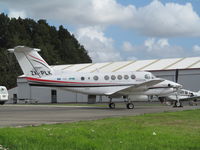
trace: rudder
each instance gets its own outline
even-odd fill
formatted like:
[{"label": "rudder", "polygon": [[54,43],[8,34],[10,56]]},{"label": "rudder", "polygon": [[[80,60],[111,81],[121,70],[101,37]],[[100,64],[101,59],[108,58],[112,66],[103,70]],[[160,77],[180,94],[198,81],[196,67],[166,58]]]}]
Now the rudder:
[{"label": "rudder", "polygon": [[52,75],[52,69],[46,62],[38,53],[39,50],[40,52],[40,49],[25,47],[27,46],[18,46],[13,49],[8,49],[9,51],[14,53],[21,68],[24,74],[24,75],[33,77],[40,77],[45,76]]}]

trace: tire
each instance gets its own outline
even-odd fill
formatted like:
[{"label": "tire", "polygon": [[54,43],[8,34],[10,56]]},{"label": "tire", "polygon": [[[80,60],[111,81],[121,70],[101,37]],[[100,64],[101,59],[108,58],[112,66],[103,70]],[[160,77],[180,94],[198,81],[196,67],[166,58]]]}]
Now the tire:
[{"label": "tire", "polygon": [[110,109],[114,109],[115,107],[115,103],[109,103],[109,107]]},{"label": "tire", "polygon": [[127,109],[133,109],[134,108],[134,104],[133,103],[129,103],[125,106],[127,106]]},{"label": "tire", "polygon": [[4,105],[5,101],[1,101],[0,104],[0,105]]},{"label": "tire", "polygon": [[180,102],[176,101],[175,103],[175,107],[183,107],[181,102],[179,101]]}]

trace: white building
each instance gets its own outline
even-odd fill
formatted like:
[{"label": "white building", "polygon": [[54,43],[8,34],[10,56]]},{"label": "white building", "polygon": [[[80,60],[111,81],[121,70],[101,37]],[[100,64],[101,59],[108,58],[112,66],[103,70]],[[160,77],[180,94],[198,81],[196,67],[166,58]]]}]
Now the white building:
[{"label": "white building", "polygon": [[[158,77],[164,78],[170,80],[175,81],[175,76],[177,68],[179,73],[178,82],[183,85],[185,89],[188,89],[194,91],[199,91],[200,87],[200,57],[189,57],[187,58],[178,58],[164,59],[142,60],[125,61],[119,62],[96,63],[80,64],[63,65],[51,66],[56,70],[60,69],[64,71],[73,71],[82,73],[83,72],[114,72],[135,71],[147,71],[151,72]],[[10,97],[10,102],[13,103],[13,96],[23,100],[29,99],[38,101],[38,103],[56,103],[79,102],[88,102],[88,96],[83,94],[64,91],[58,88],[40,87],[29,86],[26,80],[22,79],[18,79],[17,82],[18,87],[14,91],[13,89],[9,91]],[[97,97],[97,101],[101,101],[103,97]],[[108,100],[104,96],[102,100]]]}]

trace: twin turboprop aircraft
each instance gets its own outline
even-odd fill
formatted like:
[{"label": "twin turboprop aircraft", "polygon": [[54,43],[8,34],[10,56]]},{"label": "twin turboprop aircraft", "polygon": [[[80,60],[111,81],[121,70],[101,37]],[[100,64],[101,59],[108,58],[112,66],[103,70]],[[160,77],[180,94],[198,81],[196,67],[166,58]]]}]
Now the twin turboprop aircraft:
[{"label": "twin turboprop aircraft", "polygon": [[[115,108],[115,103],[112,102],[112,98],[117,97],[123,97],[127,99],[126,104],[127,109],[133,109],[134,107],[132,98],[135,96],[146,95],[146,96],[157,95],[157,96],[168,95],[178,91],[183,85],[170,81],[158,78],[155,77],[152,73],[148,72],[132,72],[134,71],[126,72],[118,72],[114,73],[110,72],[106,73],[82,73],[72,72],[60,70],[55,70],[50,67],[47,63],[38,53],[39,49],[31,48],[23,46],[19,46],[8,50],[14,53],[24,74],[22,77],[26,79],[31,86],[39,86],[56,87],[64,89],[70,91],[82,93],[90,95],[102,95],[110,97],[109,108]],[[176,100],[179,101],[179,99]]]},{"label": "twin turboprop aircraft", "polygon": [[[190,105],[197,105],[197,103],[196,102],[200,100],[200,91],[196,92],[194,92],[189,90],[183,89],[181,89],[169,95],[158,97],[159,100],[163,103],[165,102],[171,104],[174,102],[175,102],[175,106],[177,106],[181,107],[182,105],[182,101],[189,101],[190,103]],[[178,96],[179,102],[178,104],[177,98]]]}]

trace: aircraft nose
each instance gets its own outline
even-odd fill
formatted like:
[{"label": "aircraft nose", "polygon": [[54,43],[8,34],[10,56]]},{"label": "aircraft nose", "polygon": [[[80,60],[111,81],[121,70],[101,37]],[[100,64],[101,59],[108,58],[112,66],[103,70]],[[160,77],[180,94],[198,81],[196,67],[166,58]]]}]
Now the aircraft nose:
[{"label": "aircraft nose", "polygon": [[182,88],[182,85],[177,83],[170,83],[169,82],[168,87],[177,88]]},{"label": "aircraft nose", "polygon": [[182,85],[177,83],[173,86],[176,88],[182,88]]}]

